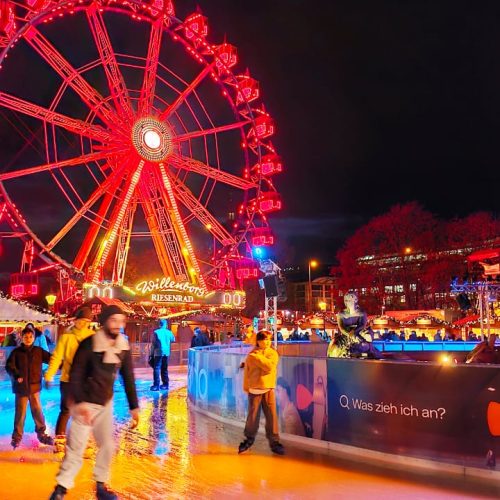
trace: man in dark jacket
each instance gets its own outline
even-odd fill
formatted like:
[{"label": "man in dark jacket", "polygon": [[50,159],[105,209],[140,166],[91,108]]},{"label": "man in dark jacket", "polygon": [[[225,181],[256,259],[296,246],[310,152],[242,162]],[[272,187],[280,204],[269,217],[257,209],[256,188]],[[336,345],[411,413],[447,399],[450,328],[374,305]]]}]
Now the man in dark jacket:
[{"label": "man in dark jacket", "polygon": [[132,419],[132,428],[138,425],[139,409],[134,377],[131,352],[128,342],[122,333],[126,325],[126,316],[119,307],[113,305],[104,308],[99,318],[102,328],[81,342],[74,357],[70,373],[70,393],[74,403],[70,410],[72,417],[67,444],[66,454],[56,478],[58,483],[50,500],[60,500],[65,496],[67,489],[72,488],[74,484],[74,479],[82,465],[84,451],[91,431],[99,449],[94,470],[97,498],[101,500],[114,500],[118,498],[105,484],[109,478],[109,471],[114,452],[112,399],[114,382],[119,371],[122,376]]},{"label": "man in dark jacket", "polygon": [[198,327],[197,326],[194,330],[194,334],[191,341],[191,347],[199,347],[211,345],[208,337],[205,332],[204,332]]},{"label": "man in dark jacket", "polygon": [[35,334],[30,328],[25,328],[22,332],[22,344],[12,351],[6,363],[6,370],[12,379],[15,396],[15,410],[14,429],[11,444],[13,448],[18,447],[22,439],[27,408],[29,402],[32,416],[35,423],[35,428],[39,441],[44,444],[53,445],[53,439],[46,434],[46,426],[40,400],[42,369],[42,363],[48,363],[50,359],[50,353],[37,346],[34,346]]}]

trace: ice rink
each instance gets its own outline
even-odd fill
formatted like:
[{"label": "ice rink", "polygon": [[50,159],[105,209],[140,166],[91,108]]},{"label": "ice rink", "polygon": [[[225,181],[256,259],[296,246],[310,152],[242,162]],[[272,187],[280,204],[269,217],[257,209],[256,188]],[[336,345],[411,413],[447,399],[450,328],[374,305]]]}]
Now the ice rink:
[{"label": "ice rink", "polygon": [[[123,499],[252,498],[267,499],[407,499],[500,498],[500,487],[468,482],[455,478],[428,478],[407,472],[396,472],[340,460],[336,457],[313,453],[287,446],[285,457],[272,456],[262,435],[250,452],[239,456],[236,451],[242,437],[240,429],[222,424],[188,409],[185,369],[170,368],[171,388],[170,393],[153,393],[149,391],[151,371],[146,369],[137,370],[138,387],[142,410],[140,426],[132,432],[127,425],[128,409],[122,387],[118,383],[115,401],[117,455],[113,464],[111,485]],[[48,499],[53,488],[60,458],[53,454],[51,447],[39,446],[31,417],[28,413],[22,446],[14,451],[10,447],[10,436],[12,431],[14,398],[8,380],[3,379],[0,386],[0,473],[2,480],[0,500]],[[93,459],[91,455],[85,462],[74,489],[67,494],[68,499],[94,499],[92,475]],[[58,413],[59,391],[57,386],[42,392],[46,419],[52,436]]]}]

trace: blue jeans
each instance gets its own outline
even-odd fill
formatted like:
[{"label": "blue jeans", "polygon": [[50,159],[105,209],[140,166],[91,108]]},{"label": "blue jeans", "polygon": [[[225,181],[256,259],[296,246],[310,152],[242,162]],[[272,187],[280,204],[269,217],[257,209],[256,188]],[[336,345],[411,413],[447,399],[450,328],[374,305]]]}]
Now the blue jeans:
[{"label": "blue jeans", "polygon": [[161,380],[162,384],[167,386],[169,385],[168,366],[168,356],[162,355],[164,356],[154,356],[154,379],[153,383],[156,387],[160,385],[160,374],[161,376]]}]

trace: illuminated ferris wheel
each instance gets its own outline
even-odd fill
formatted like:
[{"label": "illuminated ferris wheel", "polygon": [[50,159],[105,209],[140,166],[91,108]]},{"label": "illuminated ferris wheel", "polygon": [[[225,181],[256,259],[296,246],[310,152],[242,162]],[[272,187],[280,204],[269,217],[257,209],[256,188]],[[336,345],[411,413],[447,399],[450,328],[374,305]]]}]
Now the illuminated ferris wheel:
[{"label": "illuminated ferris wheel", "polygon": [[154,248],[162,274],[178,282],[185,281],[204,288],[235,288],[244,279],[257,275],[257,266],[251,257],[253,247],[273,245],[274,237],[268,223],[268,214],[282,208],[272,177],[283,170],[281,160],[271,142],[276,125],[260,101],[259,83],[246,72],[235,72],[238,63],[237,48],[226,42],[216,45],[208,41],[208,21],[199,11],[181,21],[175,17],[173,2],[165,0],[143,2],[111,0],[55,2],[47,0],[28,0],[21,2],[1,2],[0,17],[0,142],[2,150],[0,189],[6,201],[22,215],[19,220],[38,247],[40,254],[72,270],[84,273],[88,282],[108,281],[123,285],[129,253],[147,239]]}]

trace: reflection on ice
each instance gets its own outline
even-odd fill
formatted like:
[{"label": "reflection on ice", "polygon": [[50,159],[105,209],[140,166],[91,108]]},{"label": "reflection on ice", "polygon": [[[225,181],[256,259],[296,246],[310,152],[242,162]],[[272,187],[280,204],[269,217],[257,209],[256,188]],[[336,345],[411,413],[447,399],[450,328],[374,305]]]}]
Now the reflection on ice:
[{"label": "reflection on ice", "polygon": [[[465,485],[459,481],[441,478],[439,486],[427,479],[408,479],[393,473],[341,462],[337,459],[297,450],[288,445],[286,457],[275,457],[269,451],[264,437],[260,435],[250,454],[241,456],[235,452],[242,435],[241,429],[221,424],[188,409],[186,391],[186,372],[171,367],[171,393],[150,392],[151,370],[138,370],[138,386],[142,412],[139,427],[130,430],[127,402],[123,389],[118,382],[114,408],[116,423],[115,429],[118,452],[113,464],[111,486],[119,492],[121,498],[143,500],[213,498],[263,499],[290,498],[295,499],[368,498],[375,496],[393,498],[475,498],[485,493],[498,498],[500,491]],[[14,399],[7,381],[1,381],[0,386],[0,473],[6,479],[0,489],[0,499],[7,500],[22,498],[23,500],[48,498],[53,488],[59,459],[49,447],[40,446],[35,437],[32,421],[27,417],[25,437],[21,449],[12,451],[9,445],[12,428]],[[76,487],[67,495],[68,500],[94,499],[92,473],[94,449],[77,478]],[[58,415],[59,395],[57,387],[41,393],[51,433]]]}]

